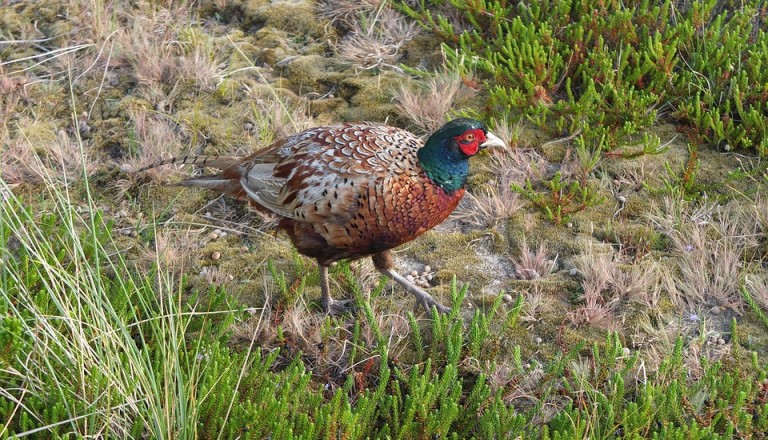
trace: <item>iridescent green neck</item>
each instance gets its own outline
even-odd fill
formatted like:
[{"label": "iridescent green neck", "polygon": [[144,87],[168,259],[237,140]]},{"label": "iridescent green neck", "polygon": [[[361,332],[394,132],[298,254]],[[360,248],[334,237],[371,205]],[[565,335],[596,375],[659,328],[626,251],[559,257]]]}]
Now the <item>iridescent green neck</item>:
[{"label": "iridescent green neck", "polygon": [[469,169],[468,157],[459,152],[458,148],[452,148],[446,143],[453,142],[453,138],[447,137],[437,138],[433,135],[427,141],[424,147],[417,151],[417,156],[421,166],[431,180],[444,189],[446,192],[451,193],[463,187],[466,181]]}]

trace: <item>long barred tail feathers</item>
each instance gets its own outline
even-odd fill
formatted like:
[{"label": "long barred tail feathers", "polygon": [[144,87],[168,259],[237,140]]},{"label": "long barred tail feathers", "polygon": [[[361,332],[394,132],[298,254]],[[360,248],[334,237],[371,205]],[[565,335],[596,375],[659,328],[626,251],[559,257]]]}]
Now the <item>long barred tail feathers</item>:
[{"label": "long barred tail feathers", "polygon": [[140,173],[151,169],[165,165],[194,165],[202,167],[209,167],[221,169],[219,173],[203,176],[190,177],[177,183],[179,186],[196,187],[203,188],[231,195],[236,198],[246,200],[247,196],[240,183],[242,172],[242,168],[237,166],[243,158],[238,157],[226,156],[187,155],[158,161],[148,166],[140,168],[136,173]]},{"label": "long barred tail feathers", "polygon": [[221,169],[225,169],[237,163],[240,158],[231,156],[218,156],[196,155],[184,155],[186,156],[175,157],[158,161],[137,170],[134,172],[139,173],[158,167],[166,165],[194,165],[204,167],[211,167]]}]

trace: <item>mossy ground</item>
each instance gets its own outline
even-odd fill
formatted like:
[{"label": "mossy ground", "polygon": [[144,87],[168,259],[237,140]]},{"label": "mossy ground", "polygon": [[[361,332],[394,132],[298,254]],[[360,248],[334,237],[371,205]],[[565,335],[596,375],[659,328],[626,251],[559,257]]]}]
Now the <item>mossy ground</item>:
[{"label": "mossy ground", "polygon": [[[210,46],[213,87],[199,80],[162,75],[153,79],[136,73],[141,67],[120,54],[120,62],[104,70],[104,58],[97,64],[105,75],[66,76],[53,82],[34,69],[22,71],[23,64],[11,64],[0,70],[2,81],[19,81],[3,93],[2,144],[21,143],[46,156],[60,134],[74,140],[79,136],[96,167],[91,178],[99,207],[128,233],[116,240],[128,259],[140,266],[152,263],[146,254],[155,252],[156,232],[187,236],[185,263],[177,269],[186,273],[189,291],[205,291],[212,282],[219,285],[244,307],[261,307],[268,300],[289,308],[302,296],[312,312],[319,315],[317,274],[312,261],[296,255],[286,237],[269,232],[270,219],[257,216],[240,203],[204,192],[170,185],[185,173],[174,170],[147,180],[118,169],[120,165],[151,150],[167,153],[242,154],[274,141],[279,124],[290,132],[304,125],[359,120],[378,121],[407,127],[409,120],[393,103],[393,90],[411,79],[393,69],[364,69],[338,59],[332,44],[345,36],[327,20],[319,19],[311,2],[234,1],[222,8],[219,2],[203,2],[194,10],[178,11],[181,25],[164,28],[174,36],[157,44],[170,50],[170,59],[140,58],[139,63],[166,63],[171,72],[189,51],[174,52],[173,44],[186,47],[201,41]],[[603,344],[609,331],[618,331],[626,346],[651,354],[658,351],[654,341],[676,331],[691,339],[703,336],[688,330],[691,312],[671,303],[664,293],[653,311],[622,296],[602,321],[591,323],[575,318],[581,304],[582,280],[572,272],[579,258],[597,251],[627,266],[650,259],[664,267],[661,277],[674,277],[676,252],[648,216],[664,207],[665,200],[683,197],[746,210],[763,194],[767,171],[763,160],[696,145],[695,175],[685,171],[692,158],[688,142],[669,125],[660,125],[652,132],[671,144],[662,153],[631,158],[605,155],[586,181],[605,201],[574,214],[567,224],[555,225],[530,204],[493,228],[479,228],[454,219],[396,251],[404,274],[430,265],[434,271],[430,292],[447,303],[452,279],[468,284],[470,294],[462,306],[465,317],[493,302],[497,295],[525,296],[530,321],[501,337],[508,348],[519,344],[524,358],[542,362],[584,340]],[[69,3],[50,0],[26,6],[21,3],[0,8],[0,27],[3,40],[24,34],[33,18],[46,35],[57,36],[63,48],[78,43],[66,31],[82,24],[62,13]],[[713,333],[727,336],[734,318],[745,335],[741,342],[764,362],[768,359],[768,337],[763,323],[747,310],[729,311],[720,304],[716,310],[695,310]],[[545,132],[522,125],[517,148],[535,150],[551,164],[559,165],[571,152],[570,143],[554,143]],[[520,279],[511,262],[521,254],[523,241],[532,249],[544,244],[554,271],[531,280]],[[404,46],[400,62],[409,66],[435,66],[441,58],[438,46],[422,35]],[[373,298],[376,309],[399,315],[413,309],[413,299],[397,289]],[[39,53],[31,44],[0,45],[0,61],[13,60]],[[46,208],[36,184],[19,180],[14,191],[44,212]],[[168,131],[167,138],[144,135],[136,123],[140,113]],[[468,191],[475,191],[496,177],[492,170],[475,166]],[[350,282],[341,268],[336,268],[332,288],[335,297],[348,297]],[[766,263],[765,237],[749,258],[758,271]],[[274,291],[274,274],[285,272],[291,292]],[[66,73],[65,60],[50,60],[54,73]],[[216,228],[230,232],[225,237],[206,239]],[[375,276],[361,287],[368,291],[380,281]],[[344,326],[358,318],[351,314],[341,319]],[[273,105],[269,102],[283,102],[283,112]],[[163,139],[174,139],[169,145],[158,145]],[[130,11],[115,12],[122,20]],[[73,66],[73,72],[84,72],[83,66]],[[73,112],[82,125],[73,125]],[[686,194],[674,194],[683,185]],[[213,267],[221,276],[209,276]],[[271,261],[276,272],[266,269]],[[478,161],[490,164],[488,156]]]}]

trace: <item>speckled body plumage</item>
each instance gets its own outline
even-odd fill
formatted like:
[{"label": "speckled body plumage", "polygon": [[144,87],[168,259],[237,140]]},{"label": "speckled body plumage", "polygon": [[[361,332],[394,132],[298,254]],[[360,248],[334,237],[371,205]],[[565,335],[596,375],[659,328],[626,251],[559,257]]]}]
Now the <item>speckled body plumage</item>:
[{"label": "speckled body plumage", "polygon": [[[434,183],[419,166],[416,153],[423,143],[408,132],[391,127],[356,124],[310,132],[312,137],[300,136],[298,143],[289,138],[287,144],[291,152],[275,169],[276,175],[286,176],[286,200],[292,199],[296,206],[292,216],[282,218],[280,225],[289,235],[299,251],[326,265],[339,260],[366,256],[387,250],[409,241],[443,221],[454,209],[464,193],[463,189],[449,193]],[[319,145],[323,150],[322,154],[311,154]]]},{"label": "speckled body plumage", "polygon": [[[486,129],[476,121],[458,120],[471,122],[477,126],[444,126],[445,136],[439,136],[440,145],[432,141],[430,148],[419,151],[425,145],[419,138],[402,129],[378,124],[358,123],[311,129],[277,142],[244,158],[222,157],[195,157],[170,160],[163,163],[190,163],[221,168],[222,172],[216,175],[188,179],[182,184],[208,188],[247,200],[259,209],[271,211],[281,216],[279,225],[289,236],[299,252],[317,260],[322,270],[335,261],[371,256],[381,271],[391,277],[391,259],[385,252],[415,238],[443,221],[456,207],[463,195],[467,156],[458,149],[458,143],[467,144],[460,148],[475,154],[481,142],[486,142]],[[459,169],[458,173],[446,175],[446,169]],[[444,154],[438,149],[450,147],[452,152]],[[461,137],[471,132],[472,143]],[[323,293],[331,302],[326,285]]]}]

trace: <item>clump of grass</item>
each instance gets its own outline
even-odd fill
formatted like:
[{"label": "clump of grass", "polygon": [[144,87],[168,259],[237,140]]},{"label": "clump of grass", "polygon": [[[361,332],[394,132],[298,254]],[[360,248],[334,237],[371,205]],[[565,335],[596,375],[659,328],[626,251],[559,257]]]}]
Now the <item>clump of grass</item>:
[{"label": "clump of grass", "polygon": [[330,20],[331,23],[339,25],[348,31],[353,28],[354,24],[362,17],[369,16],[375,12],[382,2],[375,0],[354,1],[352,0],[320,0],[317,8],[319,17]]},{"label": "clump of grass", "polygon": [[193,15],[187,9],[189,5],[172,5],[168,8],[144,3],[141,8],[143,13],[129,16],[131,26],[121,27],[122,32],[116,36],[116,62],[129,64],[140,85],[150,87],[174,87],[179,80],[186,81],[198,86],[201,91],[212,91],[221,74],[220,67],[221,61],[217,59],[207,37],[196,32],[192,26]]},{"label": "clump of grass", "polygon": [[662,296],[662,286],[661,279],[664,274],[658,263],[651,261],[641,261],[626,267],[620,267],[614,272],[611,283],[611,289],[622,298],[625,298],[641,305],[650,311],[654,311],[659,307]]},{"label": "clump of grass", "polygon": [[681,308],[688,307],[707,309],[717,306],[743,310],[743,302],[739,290],[744,259],[748,251],[757,247],[755,224],[751,219],[740,214],[736,209],[730,210],[717,207],[709,202],[699,206],[677,199],[667,198],[664,207],[651,216],[656,227],[669,237],[677,257],[676,261],[680,276],[678,280],[669,282],[666,287],[674,304]]},{"label": "clump of grass", "polygon": [[531,250],[525,240],[520,246],[520,255],[512,260],[517,275],[522,279],[531,280],[546,276],[554,270],[556,263],[554,260],[550,260],[548,256],[548,250],[542,242],[536,250]]},{"label": "clump of grass", "polygon": [[523,149],[514,149],[510,151],[495,150],[492,154],[488,165],[483,165],[481,170],[492,174],[495,178],[475,192],[468,192],[453,214],[454,217],[473,226],[487,229],[496,227],[515,215],[523,206],[518,192],[514,190],[515,185],[523,184],[528,177],[535,178],[542,176],[549,168],[548,162],[541,156],[533,150]]},{"label": "clump of grass", "polygon": [[413,91],[403,84],[395,93],[394,98],[397,102],[398,111],[404,116],[413,121],[422,133],[429,134],[434,132],[445,123],[446,116],[458,107],[456,103],[465,102],[478,92],[466,86],[458,74],[452,73],[439,73],[420,84],[421,90]]},{"label": "clump of grass", "polygon": [[402,46],[416,36],[419,31],[416,24],[407,20],[402,14],[390,8],[387,2],[381,2],[376,9],[360,9],[360,14],[351,24],[351,29],[336,47],[340,57],[364,70],[375,69],[389,69],[398,71],[402,70],[397,65]]},{"label": "clump of grass", "polygon": [[488,229],[493,228],[513,216],[522,206],[517,194],[508,189],[509,187],[496,188],[496,186],[480,190],[480,194],[468,193],[462,202],[452,216],[457,219],[477,227]]},{"label": "clump of grass", "polygon": [[[176,156],[182,151],[181,138],[178,132],[168,119],[144,108],[135,106],[127,108],[127,115],[132,125],[133,141],[135,154],[121,160],[121,167],[126,170],[137,170],[161,160]],[[167,175],[168,166],[161,169],[149,169],[145,175],[151,178],[158,178]]]},{"label": "clump of grass", "polygon": [[611,284],[615,277],[616,264],[611,253],[603,253],[597,252],[590,248],[588,252],[580,256],[573,262],[582,277],[582,290],[578,300],[581,304],[577,309],[569,313],[570,320],[577,325],[587,324],[600,326],[616,330],[618,325],[614,312],[621,298],[618,294],[610,289]]},{"label": "clump of grass", "polygon": [[66,187],[45,176],[44,187],[52,212],[32,213],[24,202],[9,192],[0,212],[0,238],[3,250],[1,275],[3,320],[0,324],[5,349],[2,360],[8,367],[2,376],[3,420],[2,432],[23,435],[44,431],[54,435],[98,435],[106,433],[127,438],[145,432],[158,437],[192,432],[200,416],[198,405],[205,400],[207,386],[197,387],[205,369],[196,359],[212,347],[201,339],[186,351],[187,331],[194,327],[216,333],[206,312],[204,304],[184,306],[176,277],[156,266],[143,277],[132,271],[121,257],[111,236],[112,227],[87,197],[85,210],[78,210]]},{"label": "clump of grass", "polygon": [[309,102],[303,98],[279,95],[271,86],[267,91],[260,89],[253,89],[245,85],[245,95],[254,102],[250,116],[250,133],[254,135],[262,146],[266,146],[277,140],[302,131],[313,126],[314,122],[309,109]]},{"label": "clump of grass", "polygon": [[[77,181],[84,173],[91,175],[98,167],[97,157],[82,147],[80,143],[64,130],[59,130],[52,134],[48,133],[40,135],[36,130],[52,129],[49,127],[42,127],[29,120],[29,125],[25,125],[23,130],[17,132],[15,138],[7,138],[8,143],[2,143],[0,158],[0,172],[4,180],[10,184],[23,183],[41,183],[47,178],[52,177],[62,182]],[[27,130],[32,138],[28,137]]]}]

